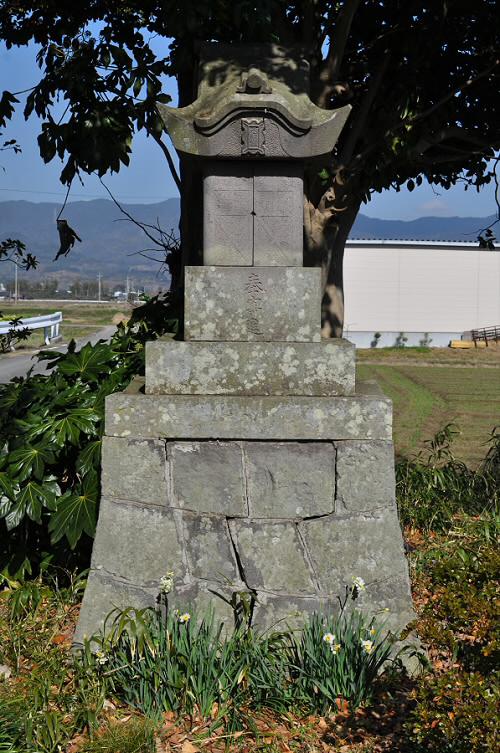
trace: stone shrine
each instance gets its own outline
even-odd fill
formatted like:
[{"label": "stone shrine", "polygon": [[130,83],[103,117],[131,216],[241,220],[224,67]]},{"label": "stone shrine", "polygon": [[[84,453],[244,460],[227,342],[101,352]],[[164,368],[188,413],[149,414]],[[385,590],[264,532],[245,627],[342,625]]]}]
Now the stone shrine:
[{"label": "stone shrine", "polygon": [[231,620],[230,597],[236,592],[251,592],[255,598],[254,623],[261,628],[299,624],[305,613],[333,608],[355,576],[367,583],[356,604],[371,613],[386,609],[388,626],[400,630],[413,616],[407,568],[396,507],[391,402],[372,384],[355,384],[355,347],[344,339],[320,341],[321,286],[320,269],[303,267],[303,168],[305,161],[330,154],[349,113],[348,107],[333,111],[321,110],[308,99],[308,65],[277,47],[205,47],[197,101],[182,109],[159,107],[176,150],[192,161],[203,198],[203,263],[185,268],[185,341],[162,339],[146,344],[146,380],[136,379],[125,392],[107,397],[102,460],[102,500],[88,583],[74,642],[98,630],[113,607],[155,605],[161,577],[173,570],[175,585],[168,602],[176,608],[203,611],[211,604],[222,620]]}]

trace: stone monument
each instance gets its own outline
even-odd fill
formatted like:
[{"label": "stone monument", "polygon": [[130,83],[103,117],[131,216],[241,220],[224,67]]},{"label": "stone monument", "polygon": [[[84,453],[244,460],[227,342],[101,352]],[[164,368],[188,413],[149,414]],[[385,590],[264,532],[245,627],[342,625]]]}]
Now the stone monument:
[{"label": "stone monument", "polygon": [[203,264],[185,267],[185,341],[162,339],[146,344],[146,380],[135,380],[125,392],[107,397],[102,460],[102,499],[89,579],[74,642],[98,630],[113,607],[155,605],[161,577],[173,570],[175,586],[169,598],[174,607],[204,611],[210,603],[222,619],[231,620],[230,599],[235,592],[250,592],[255,598],[254,623],[261,627],[300,623],[306,613],[331,608],[355,576],[367,583],[357,604],[370,613],[386,608],[389,627],[401,629],[413,615],[402,537],[396,509],[391,402],[372,384],[355,384],[355,348],[347,340],[320,341],[320,269],[303,267],[303,163],[330,153],[349,114],[349,107],[326,112],[308,99],[308,65],[277,48],[215,48],[204,49],[197,101],[182,109],[159,107],[176,149],[192,161],[203,198]]}]

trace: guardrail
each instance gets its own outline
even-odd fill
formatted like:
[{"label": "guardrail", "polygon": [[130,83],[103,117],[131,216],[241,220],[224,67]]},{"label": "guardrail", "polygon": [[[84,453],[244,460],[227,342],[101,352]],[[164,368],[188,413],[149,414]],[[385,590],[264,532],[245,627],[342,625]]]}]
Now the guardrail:
[{"label": "guardrail", "polygon": [[475,343],[479,341],[484,341],[488,346],[488,341],[493,341],[497,342],[500,341],[500,326],[494,326],[492,327],[483,328],[479,329],[475,329],[471,331],[471,338]]},{"label": "guardrail", "polygon": [[59,329],[63,319],[62,311],[59,311],[54,313],[41,316],[22,318],[15,326],[11,325],[9,321],[0,321],[0,335],[6,334],[10,331],[18,331],[27,328],[31,330],[44,328],[44,341],[46,345],[50,345],[50,341],[59,337]]}]

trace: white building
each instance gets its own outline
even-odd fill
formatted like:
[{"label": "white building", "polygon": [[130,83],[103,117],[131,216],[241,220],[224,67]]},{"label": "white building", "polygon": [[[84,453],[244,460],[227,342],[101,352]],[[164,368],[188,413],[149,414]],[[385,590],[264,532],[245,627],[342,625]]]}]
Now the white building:
[{"label": "white building", "polygon": [[419,345],[422,340],[432,338],[431,346],[447,346],[452,339],[460,339],[462,333],[473,329],[500,325],[500,249],[492,250],[479,249],[476,243],[429,241],[354,240],[348,241],[344,259],[345,313],[344,336],[360,347],[369,347],[375,333],[380,332],[379,346],[392,346],[401,332],[408,338],[406,345]]}]

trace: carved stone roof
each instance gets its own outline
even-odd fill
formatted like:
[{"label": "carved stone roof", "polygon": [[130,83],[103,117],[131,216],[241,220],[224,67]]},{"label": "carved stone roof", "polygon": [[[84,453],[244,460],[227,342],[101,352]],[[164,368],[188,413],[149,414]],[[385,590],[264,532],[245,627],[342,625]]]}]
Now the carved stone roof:
[{"label": "carved stone roof", "polygon": [[203,48],[197,99],[187,107],[177,108],[157,105],[176,150],[190,156],[229,158],[260,158],[302,159],[327,154],[332,150],[350,111],[349,105],[334,111],[318,108],[310,99],[308,93],[308,65],[306,61],[277,46],[211,46]]}]

